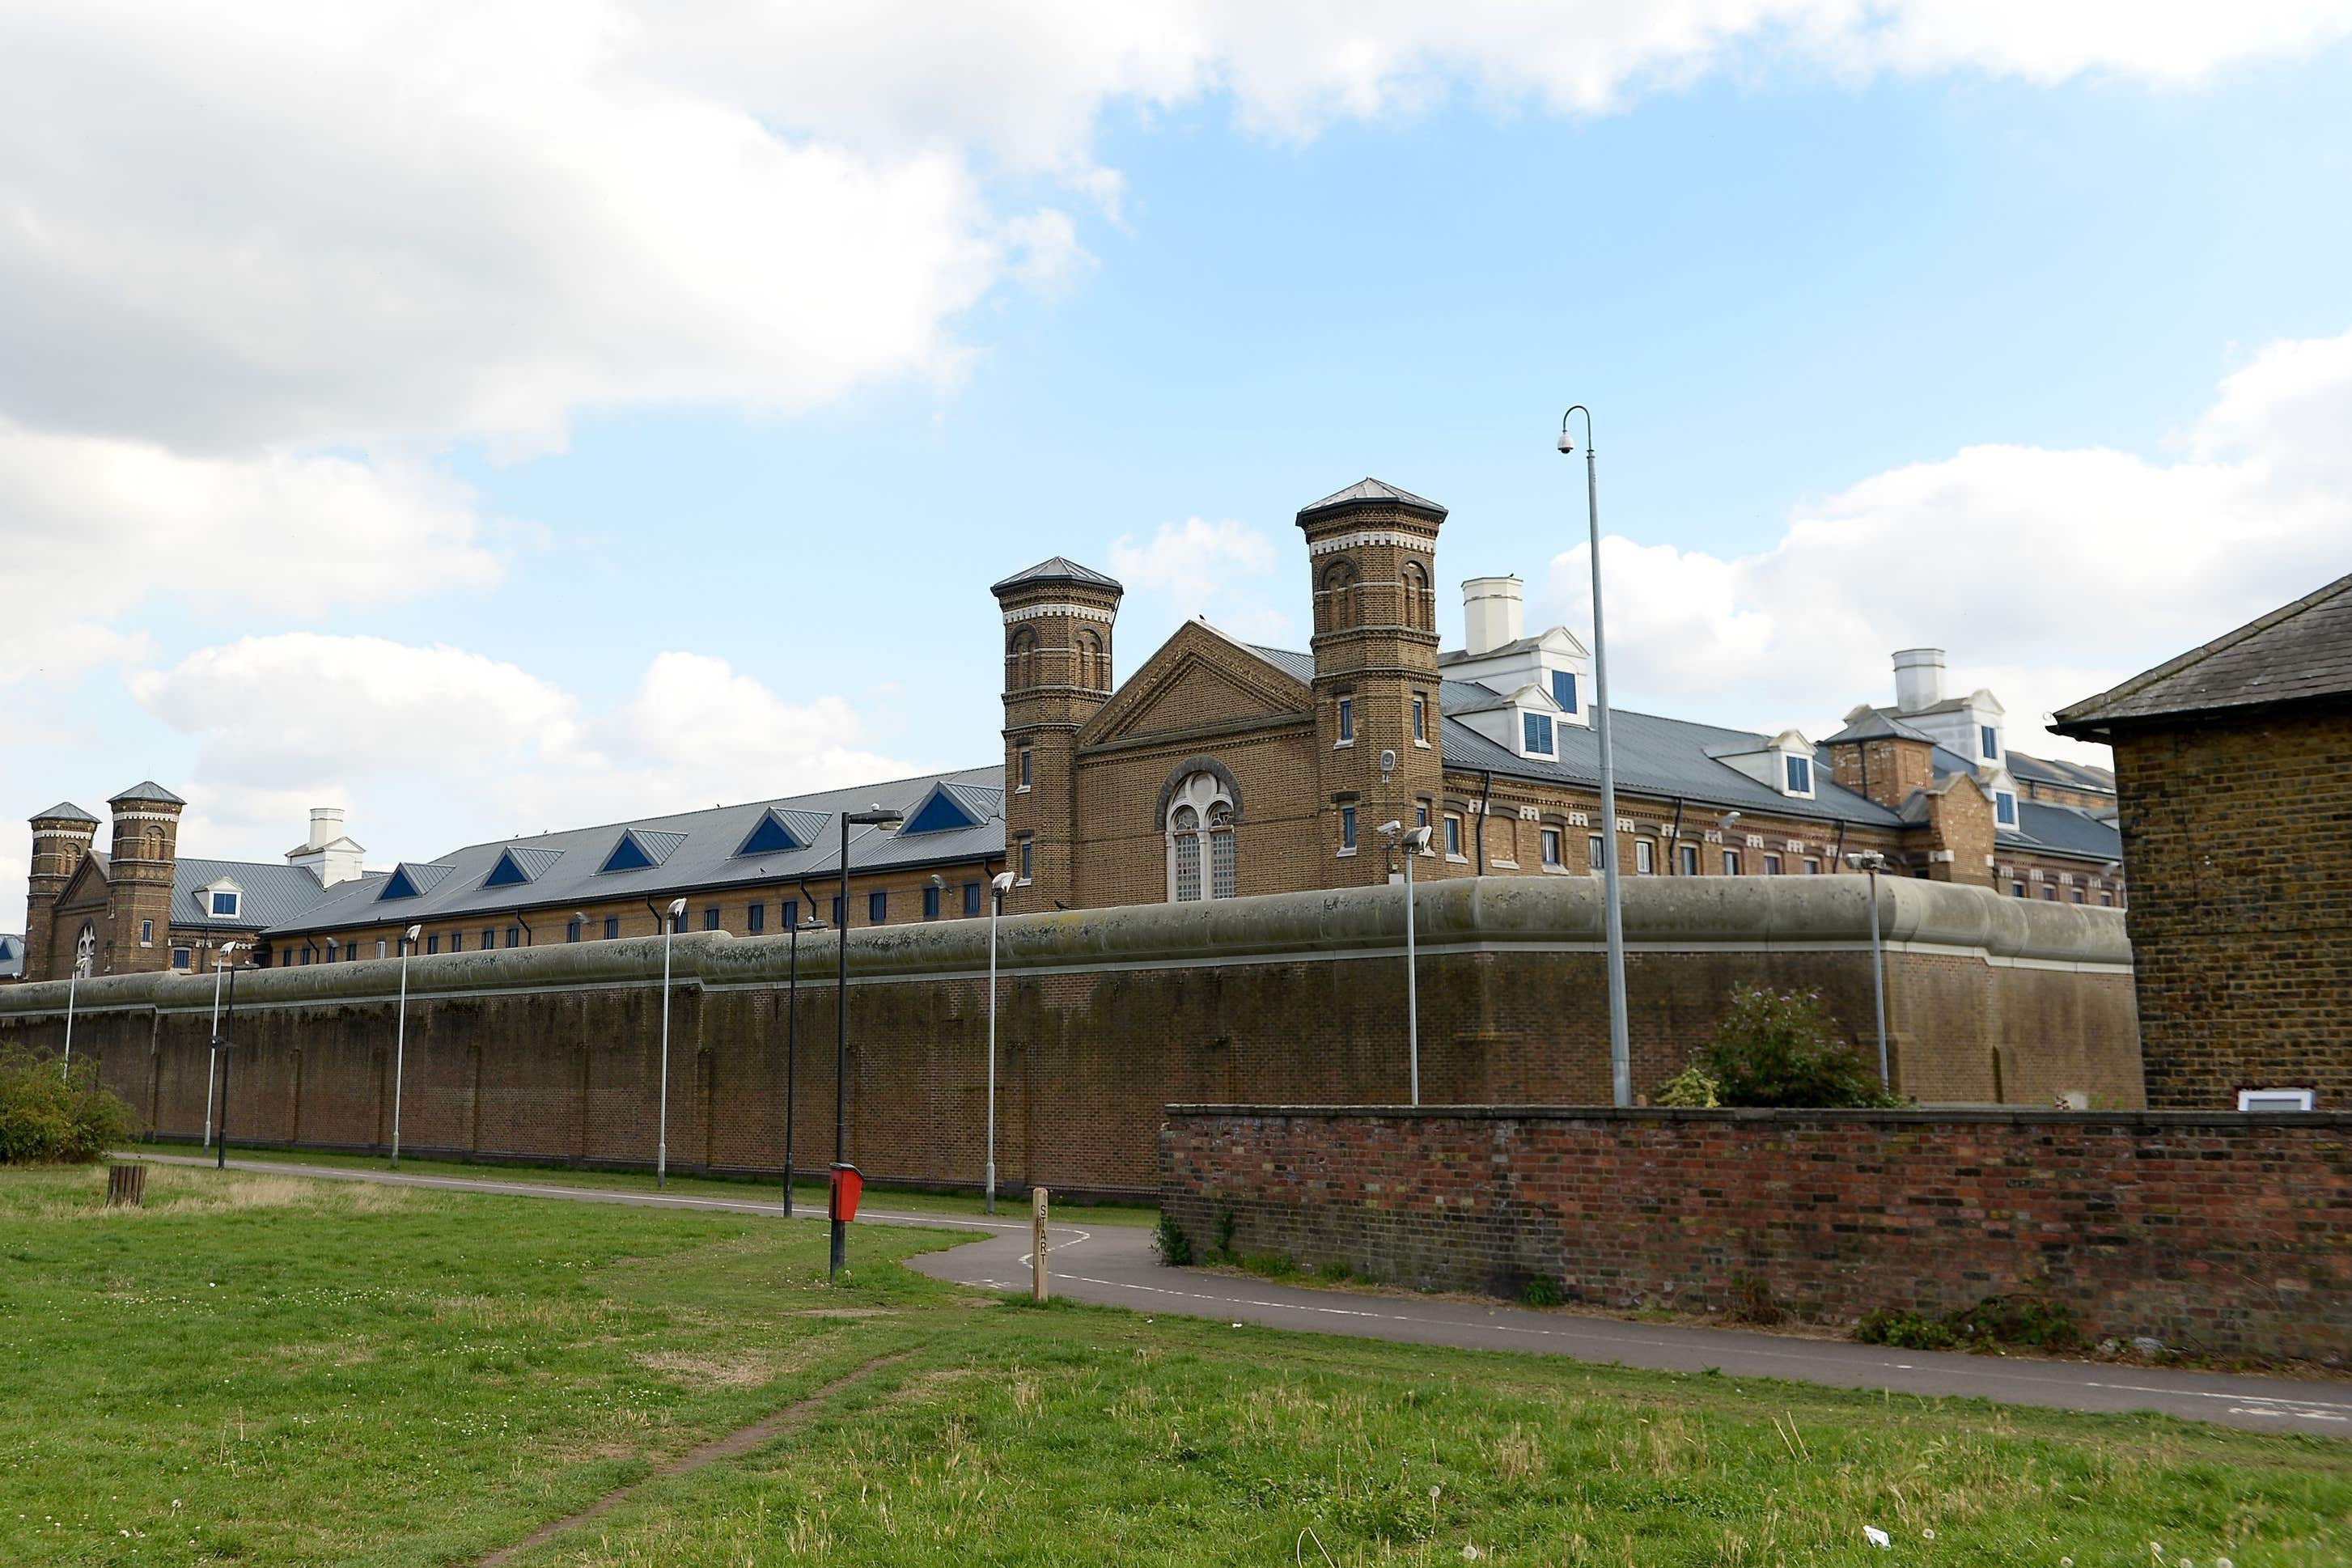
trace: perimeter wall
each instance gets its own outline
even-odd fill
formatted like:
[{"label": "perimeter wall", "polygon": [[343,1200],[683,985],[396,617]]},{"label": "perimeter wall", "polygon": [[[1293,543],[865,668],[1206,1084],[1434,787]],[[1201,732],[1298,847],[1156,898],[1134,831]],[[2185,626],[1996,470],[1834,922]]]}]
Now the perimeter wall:
[{"label": "perimeter wall", "polygon": [[[1395,1102],[1408,1100],[1402,889],[1387,887],[1017,917],[1002,922],[997,1161],[1003,1184],[1144,1194],[1158,1189],[1158,1134],[1169,1102]],[[415,958],[409,963],[401,1135],[407,1152],[643,1165],[654,1160],[661,1086],[662,942],[649,938]],[[2006,899],[1962,885],[1879,879],[1894,1080],[1922,1101],[2047,1104],[2063,1092],[2116,1108],[2143,1103],[2128,952],[2118,911]],[[1601,1103],[1610,1098],[1598,882],[1566,877],[1465,879],[1417,889],[1422,1100],[1431,1103]],[[820,1172],[832,1154],[835,938],[801,939],[797,1007],[790,1007],[791,941],[693,932],[675,938],[668,1013],[668,1155],[676,1167],[772,1172],[782,1162],[788,1035],[794,1033],[794,1166]],[[1874,1058],[1866,878],[1629,879],[1623,892],[1636,1092],[1678,1071],[1738,983],[1818,989],[1846,1032]],[[976,1185],[984,1163],[988,924],[960,920],[849,933],[849,1155],[874,1180]],[[239,973],[226,1121],[233,1142],[370,1150],[389,1145],[401,964],[389,959]],[[159,1136],[194,1140],[205,1123],[214,978],[158,973],[96,978],[79,986],[72,1036]],[[0,1045],[64,1047],[66,984],[0,986]]]},{"label": "perimeter wall", "polygon": [[1937,1315],[2021,1290],[2063,1301],[2090,1335],[2154,1335],[2173,1347],[2336,1362],[2352,1354],[2352,1114],[2148,1113],[2089,1115],[2050,1111],[1710,1111],[1509,1107],[1396,1108],[1177,1106],[1163,1133],[1163,1215],[1204,1247],[1227,1236],[1234,1251],[1286,1254],[1310,1268],[1332,1263],[1393,1283],[1517,1294],[1531,1278],[1549,1278],[1574,1303],[1717,1313],[1765,1300],[1808,1321],[1850,1322],[1875,1308]]}]

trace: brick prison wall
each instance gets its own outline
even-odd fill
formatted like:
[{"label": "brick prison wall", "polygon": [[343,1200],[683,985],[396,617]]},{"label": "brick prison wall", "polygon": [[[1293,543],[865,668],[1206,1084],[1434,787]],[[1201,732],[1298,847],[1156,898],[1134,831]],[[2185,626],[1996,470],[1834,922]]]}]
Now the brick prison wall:
[{"label": "brick prison wall", "polygon": [[2170,729],[2118,729],[2114,738],[2126,858],[2133,884],[2128,928],[2138,956],[2138,1004],[2145,1032],[2149,1104],[2168,1108],[2234,1108],[2239,1089],[2311,1087],[2322,1110],[2352,1107],[2352,771],[2345,757],[2352,734],[2352,709],[2336,705]]},{"label": "brick prison wall", "polygon": [[[1404,1102],[1408,1097],[1402,889],[1386,887],[1013,918],[1003,921],[997,1154],[1001,1180],[1093,1192],[1152,1193],[1163,1107],[1177,1101]],[[654,1160],[661,1086],[661,942],[645,938],[411,959],[402,1118],[404,1151],[642,1167]],[[1880,879],[1895,1083],[1923,1098],[2044,1104],[2066,1089],[2136,1106],[2139,1065],[2118,912],[2001,900],[1988,890]],[[1428,1102],[1605,1103],[1610,1085],[1599,889],[1591,878],[1460,879],[1417,890],[1422,1083]],[[795,1168],[820,1171],[831,1157],[835,1067],[834,937],[802,938],[796,1007],[790,1005],[788,939],[696,932],[676,937],[670,1010],[668,1157],[679,1168],[759,1172],[780,1168],[791,1038]],[[1819,989],[1846,1037],[1874,1056],[1865,879],[1651,879],[1624,888],[1635,1089],[1643,1094],[1684,1066],[1738,984]],[[972,1186],[984,1168],[987,926],[961,921],[850,932],[849,1157],[876,1180]],[[226,1125],[232,1142],[377,1151],[390,1144],[399,962],[368,961],[237,973]],[[194,1140],[203,1127],[213,977],[106,976],[81,984],[73,1038],[158,1136]],[[0,1043],[60,1048],[67,987],[53,983],[0,990]]]},{"label": "brick prison wall", "polygon": [[1549,1278],[1575,1303],[1719,1314],[1759,1290],[1803,1320],[1846,1324],[1875,1308],[1937,1314],[2009,1292],[2035,1292],[2064,1303],[2090,1334],[2145,1334],[2199,1350],[2336,1361],[2352,1353],[2352,1116],[2188,1113],[1675,1111],[1513,1108],[1385,1109],[1171,1106],[1162,1138],[1162,1214],[1203,1246],[1229,1221],[1237,1251],[1285,1253],[1309,1268],[1334,1263],[1394,1283],[1517,1294],[1531,1278]]}]

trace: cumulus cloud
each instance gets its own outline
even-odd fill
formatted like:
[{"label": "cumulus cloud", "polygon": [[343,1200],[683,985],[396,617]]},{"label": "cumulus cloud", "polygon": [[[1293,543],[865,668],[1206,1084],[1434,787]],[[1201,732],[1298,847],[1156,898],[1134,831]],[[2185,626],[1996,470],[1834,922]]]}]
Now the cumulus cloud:
[{"label": "cumulus cloud", "polygon": [[866,749],[858,713],[839,699],[788,703],[720,658],[677,651],[656,655],[625,700],[593,711],[572,692],[517,665],[445,645],[417,647],[374,637],[286,633],[209,647],[131,679],[134,698],[157,719],[198,740],[184,841],[215,855],[269,857],[312,805],[346,805],[355,834],[378,860],[431,857],[465,841],[907,775],[918,769]]},{"label": "cumulus cloud", "polygon": [[[2094,755],[2042,731],[2045,715],[2331,580],[2352,556],[2352,463],[2342,437],[2352,426],[2352,336],[2275,343],[2226,380],[2170,461],[2112,450],[1981,447],[1877,474],[1795,512],[1780,540],[1755,555],[1729,558],[1607,536],[1602,545],[1613,685],[1625,706],[1658,706],[1753,727],[1835,725],[1846,702],[1890,698],[1889,653],[1916,645],[1945,647],[1955,688],[1990,687],[2007,706],[2012,742],[2031,751]],[[1544,588],[1546,607],[1573,626],[1590,625],[1589,551],[1581,546],[1553,559]]]},{"label": "cumulus cloud", "polygon": [[1284,584],[1274,575],[1282,561],[1273,542],[1261,531],[1235,520],[1207,521],[1196,517],[1160,525],[1147,541],[1122,534],[1110,548],[1110,572],[1126,584],[1130,596],[1122,616],[1123,629],[1141,635],[1145,652],[1171,632],[1176,623],[1201,615],[1230,635],[1257,643],[1280,642],[1293,636],[1293,622],[1276,605]]}]

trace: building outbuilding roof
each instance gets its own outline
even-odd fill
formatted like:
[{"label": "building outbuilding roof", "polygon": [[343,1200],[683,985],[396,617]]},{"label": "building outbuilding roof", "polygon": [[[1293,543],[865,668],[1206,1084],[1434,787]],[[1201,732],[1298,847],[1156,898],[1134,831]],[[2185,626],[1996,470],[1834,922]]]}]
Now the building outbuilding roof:
[{"label": "building outbuilding roof", "polygon": [[1849,714],[1844,727],[1819,743],[1823,746],[1885,739],[1899,739],[1935,744],[1934,738],[1896,715],[1877,708],[1864,708]]},{"label": "building outbuilding roof", "polygon": [[1421,513],[1437,521],[1444,521],[1448,510],[1441,504],[1372,478],[1369,477],[1300,509],[1296,517],[1301,524],[1316,515],[1365,506],[1385,506]]},{"label": "building outbuilding roof", "polygon": [[131,802],[152,802],[174,805],[185,805],[184,799],[152,780],[144,780],[119,793],[109,800],[110,805]]},{"label": "building outbuilding roof", "polygon": [[992,586],[992,594],[1001,595],[1012,588],[1061,583],[1069,583],[1106,589],[1123,595],[1123,585],[1113,578],[1057,554],[1000,581]]},{"label": "building outbuilding roof", "polygon": [[99,818],[70,802],[61,802],[50,808],[34,815],[30,821],[55,820],[68,820],[89,823],[94,826],[100,822]]},{"label": "building outbuilding roof", "polygon": [[2098,739],[2115,726],[2352,697],[2352,574],[2348,574],[2223,636],[2059,712],[2050,729],[2061,734]]}]

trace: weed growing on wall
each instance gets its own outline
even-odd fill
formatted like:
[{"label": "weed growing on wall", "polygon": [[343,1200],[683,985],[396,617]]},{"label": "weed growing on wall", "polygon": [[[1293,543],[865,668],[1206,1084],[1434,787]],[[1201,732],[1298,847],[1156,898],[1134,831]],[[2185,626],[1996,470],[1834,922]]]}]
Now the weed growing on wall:
[{"label": "weed growing on wall", "polygon": [[1736,991],[1712,1041],[1698,1052],[1691,1066],[1715,1083],[1717,1100],[1723,1106],[1806,1109],[1895,1107],[1908,1102],[1881,1088],[1875,1072],[1838,1035],[1817,992],[1785,992],[1743,987]]}]

